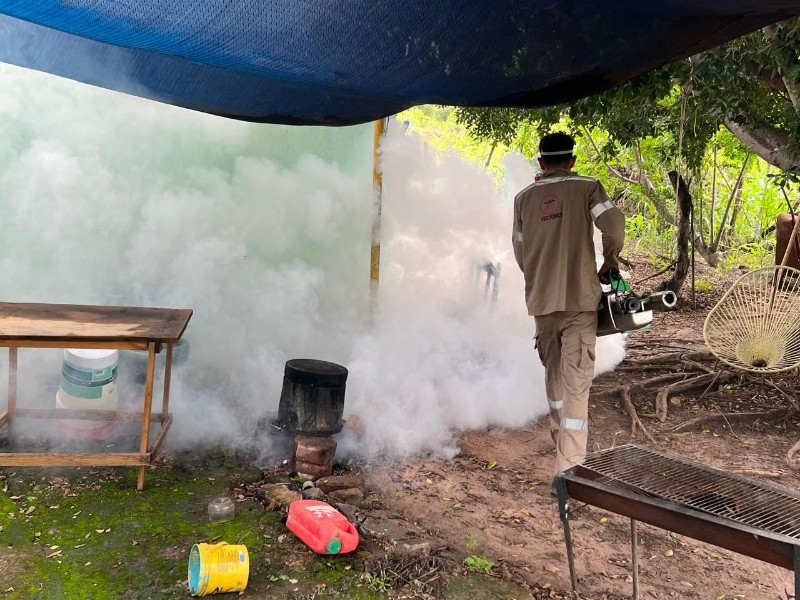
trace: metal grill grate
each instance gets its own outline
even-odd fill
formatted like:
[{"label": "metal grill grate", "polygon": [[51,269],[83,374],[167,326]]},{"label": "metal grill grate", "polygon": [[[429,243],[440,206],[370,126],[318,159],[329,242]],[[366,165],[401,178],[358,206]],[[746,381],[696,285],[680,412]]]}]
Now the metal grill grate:
[{"label": "metal grill grate", "polygon": [[582,476],[590,478],[599,484],[670,502],[677,505],[768,532],[800,540],[800,495],[786,489],[759,483],[706,466],[661,454],[635,445],[625,445],[591,454],[579,468]]}]

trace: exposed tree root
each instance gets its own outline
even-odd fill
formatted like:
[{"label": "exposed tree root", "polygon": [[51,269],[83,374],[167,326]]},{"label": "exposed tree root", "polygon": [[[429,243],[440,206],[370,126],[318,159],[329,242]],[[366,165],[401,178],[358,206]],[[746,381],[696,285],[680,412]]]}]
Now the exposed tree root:
[{"label": "exposed tree root", "polygon": [[657,417],[662,423],[666,421],[668,413],[668,399],[671,394],[704,388],[704,394],[713,386],[725,383],[737,377],[735,374],[727,372],[709,372],[681,381],[662,387],[658,392],[655,399],[655,408]]},{"label": "exposed tree root", "polygon": [[631,438],[635,437],[637,429],[639,429],[647,440],[652,444],[656,444],[655,440],[648,431],[640,419],[630,397],[630,386],[622,386],[618,389],[623,402],[631,418]]},{"label": "exposed tree root", "polygon": [[[662,423],[667,421],[670,397],[677,394],[693,391],[701,392],[698,398],[702,398],[711,391],[737,379],[741,382],[746,380],[775,390],[789,403],[790,407],[783,407],[763,412],[723,413],[708,415],[687,421],[676,426],[670,431],[675,432],[687,431],[713,423],[722,422],[731,429],[731,422],[776,421],[800,413],[800,400],[771,379],[721,369],[718,359],[710,352],[685,350],[638,358],[628,359],[617,369],[625,371],[640,373],[651,371],[662,371],[660,375],[653,376],[638,382],[615,386],[599,391],[599,395],[618,395],[631,420],[630,436],[635,437],[639,431],[651,443],[657,443],[642,421],[632,400],[632,394],[655,393],[655,414],[640,414],[657,419]],[[800,468],[800,440],[787,452],[787,461],[792,468]],[[749,473],[761,477],[781,478],[782,473]]]},{"label": "exposed tree root", "polygon": [[[689,420],[682,423],[673,428],[671,432],[675,433],[687,431],[694,429],[700,426],[704,426],[719,422],[735,422],[760,420],[764,422],[773,422],[787,417],[794,413],[793,409],[781,408],[760,412],[726,413],[722,413],[707,415]],[[798,442],[797,448],[800,449],[800,442]]]}]

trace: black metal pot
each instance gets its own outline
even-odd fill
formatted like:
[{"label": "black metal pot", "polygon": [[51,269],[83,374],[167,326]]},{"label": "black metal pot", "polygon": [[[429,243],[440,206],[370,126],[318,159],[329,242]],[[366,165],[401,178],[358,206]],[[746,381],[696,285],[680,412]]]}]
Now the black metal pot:
[{"label": "black metal pot", "polygon": [[343,366],[325,361],[310,359],[293,359],[286,362],[285,366],[283,386],[279,404],[278,419],[272,424],[287,431],[311,435],[330,435],[340,432],[344,424],[342,419],[348,370]]}]

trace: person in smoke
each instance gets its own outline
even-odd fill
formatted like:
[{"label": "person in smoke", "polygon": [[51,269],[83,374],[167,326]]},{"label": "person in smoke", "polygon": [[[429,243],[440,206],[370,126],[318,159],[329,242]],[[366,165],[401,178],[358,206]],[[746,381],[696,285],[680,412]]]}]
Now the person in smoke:
[{"label": "person in smoke", "polygon": [[[555,474],[582,462],[586,454],[588,427],[588,400],[594,369],[598,308],[602,293],[601,282],[608,283],[608,271],[618,267],[618,255],[624,243],[624,216],[609,198],[601,183],[594,178],[580,176],[571,171],[576,161],[573,151],[575,142],[571,136],[560,132],[546,135],[540,140],[538,161],[543,173],[532,183],[515,196],[512,240],[515,258],[524,275],[526,303],[529,315],[534,317],[536,329],[535,344],[545,371],[545,384],[550,412],[550,431],[556,446]],[[604,262],[598,272],[593,241],[594,225],[602,232]]]}]

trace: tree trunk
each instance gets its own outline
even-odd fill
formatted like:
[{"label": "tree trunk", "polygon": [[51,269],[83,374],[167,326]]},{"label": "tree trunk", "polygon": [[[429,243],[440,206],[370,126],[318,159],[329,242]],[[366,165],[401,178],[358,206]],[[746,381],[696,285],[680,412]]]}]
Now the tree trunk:
[{"label": "tree trunk", "polygon": [[[720,243],[727,219],[730,208],[736,194],[743,182],[743,178],[751,155],[749,152],[745,157],[738,177],[733,187],[724,212],[718,228],[715,238],[712,231],[712,238],[710,248],[712,252],[716,252],[719,248]],[[722,171],[719,172],[722,176]]]},{"label": "tree trunk", "polygon": [[686,184],[681,176],[675,171],[670,171],[668,175],[673,188],[676,189],[678,211],[676,264],[673,276],[659,286],[659,290],[670,290],[678,294],[684,283],[689,270],[690,260],[690,253],[689,249],[692,206],[692,199]]},{"label": "tree trunk", "polygon": [[695,236],[695,247],[698,252],[711,267],[715,267],[719,264],[721,259],[718,253],[711,250],[700,236]]},{"label": "tree trunk", "polygon": [[735,238],[735,228],[737,219],[742,205],[743,183],[743,179],[739,179],[738,186],[735,192],[735,199],[732,213],[727,235],[728,244],[730,245]]},{"label": "tree trunk", "polygon": [[713,171],[712,178],[711,201],[709,214],[710,224],[710,235],[709,240],[713,242],[714,232],[714,216],[716,200],[716,191],[717,169],[717,148],[715,144],[713,151]]},{"label": "tree trunk", "polygon": [[796,173],[800,171],[800,155],[789,150],[791,146],[791,135],[767,125],[755,127],[750,127],[732,122],[729,118],[723,120],[725,126],[749,149],[768,163],[783,170]]}]

